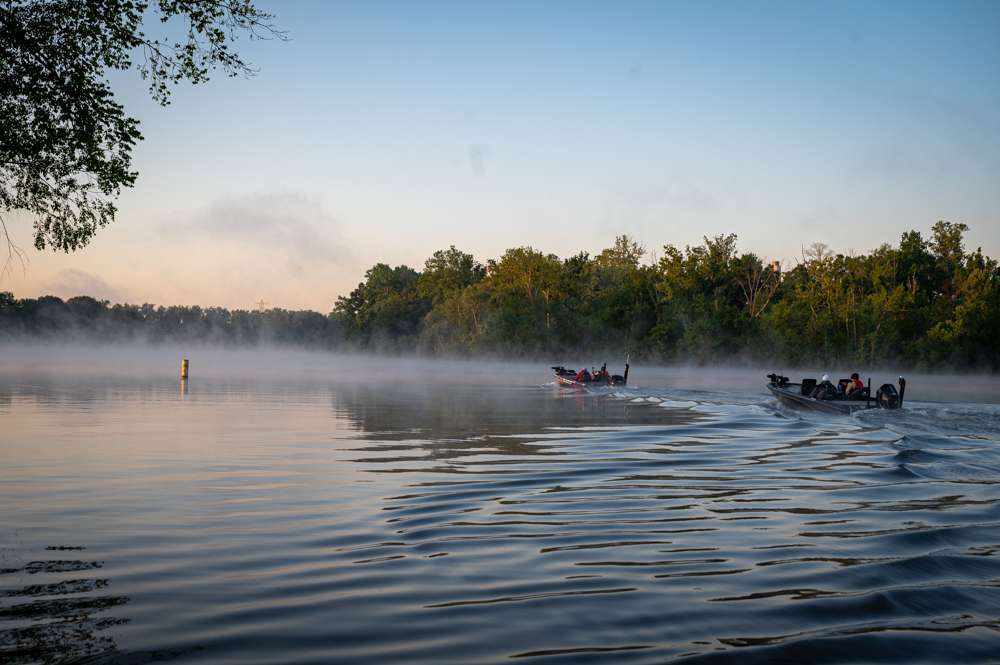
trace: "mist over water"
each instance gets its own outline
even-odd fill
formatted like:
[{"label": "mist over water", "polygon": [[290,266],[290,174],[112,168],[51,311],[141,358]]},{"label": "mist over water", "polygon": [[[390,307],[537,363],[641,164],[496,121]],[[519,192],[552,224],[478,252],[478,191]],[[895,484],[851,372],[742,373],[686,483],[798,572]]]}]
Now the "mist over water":
[{"label": "mist over water", "polygon": [[[797,378],[793,369],[631,368],[629,388],[584,392],[553,387],[546,364],[449,361],[258,351],[4,347],[0,373],[0,661],[115,663],[499,662],[513,659],[545,662],[994,662],[1000,647],[1000,397],[994,377],[909,375],[905,410],[834,417],[780,408],[765,391],[763,375],[772,369]],[[178,381],[180,357],[191,358],[191,380]],[[621,372],[620,359],[585,360]],[[872,371],[873,382],[895,381],[895,374]],[[550,364],[574,365],[574,358],[553,358]]]},{"label": "mist over water", "polygon": [[[103,346],[82,343],[48,344],[0,343],[0,371],[7,378],[18,375],[60,377],[73,376],[114,377],[126,380],[165,380],[179,377],[180,359],[190,358],[193,380],[209,379],[214,382],[317,383],[333,386],[362,383],[437,384],[452,385],[461,383],[533,386],[550,383],[549,364],[574,368],[595,367],[607,362],[609,373],[623,373],[625,360],[606,353],[595,358],[580,354],[531,361],[481,360],[430,358],[411,355],[342,354],[319,351],[299,351],[271,347],[227,349],[203,345],[173,346],[164,344]],[[900,372],[893,368],[797,368],[778,365],[751,366],[744,362],[728,365],[648,365],[633,360],[629,378],[630,390],[654,393],[659,390],[722,392],[728,399],[736,395],[753,399],[769,395],[763,387],[766,373],[776,371],[798,380],[799,376],[845,375],[858,370],[864,379],[871,377],[874,385],[895,381]],[[958,401],[1000,403],[1000,378],[993,374],[903,372],[908,380],[907,397],[917,400],[951,402]]]}]

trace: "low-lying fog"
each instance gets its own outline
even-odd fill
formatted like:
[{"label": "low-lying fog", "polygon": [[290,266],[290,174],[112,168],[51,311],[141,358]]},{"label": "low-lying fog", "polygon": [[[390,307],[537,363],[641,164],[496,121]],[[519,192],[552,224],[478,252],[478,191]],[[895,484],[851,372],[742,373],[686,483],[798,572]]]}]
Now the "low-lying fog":
[{"label": "low-lying fog", "polygon": [[[399,357],[339,354],[278,349],[251,349],[229,350],[200,347],[192,349],[164,346],[98,347],[71,344],[51,345],[0,344],[0,382],[40,374],[49,379],[74,375],[160,380],[179,376],[182,358],[190,359],[190,381],[257,381],[330,383],[467,384],[476,385],[486,383],[508,386],[542,385],[551,382],[550,364],[575,368],[597,366],[607,361],[611,373],[623,373],[623,359],[610,358],[554,357],[546,361],[531,362],[519,361],[438,359],[408,356]],[[804,376],[818,377],[827,372],[835,379],[857,370],[865,381],[871,375],[873,387],[898,379],[893,370],[861,367],[828,368],[651,366],[633,362],[629,376],[629,388],[639,391],[695,390],[767,395],[765,375],[775,370],[795,381]],[[983,374],[908,373],[907,398],[922,401],[951,401],[1000,403],[1000,376]]]}]

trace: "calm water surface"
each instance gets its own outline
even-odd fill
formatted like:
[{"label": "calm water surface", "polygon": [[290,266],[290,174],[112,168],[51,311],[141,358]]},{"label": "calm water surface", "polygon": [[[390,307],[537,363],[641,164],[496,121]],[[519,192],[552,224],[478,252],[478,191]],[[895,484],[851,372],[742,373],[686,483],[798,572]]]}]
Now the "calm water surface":
[{"label": "calm water surface", "polygon": [[911,402],[904,413],[870,413],[851,418],[797,414],[779,409],[761,390],[728,392],[639,387],[610,394],[579,394],[515,378],[492,387],[470,380],[346,382],[209,378],[182,389],[172,378],[18,373],[0,376],[0,660],[4,663],[259,663],[676,662],[997,662],[1000,642],[1000,407],[964,402]]}]

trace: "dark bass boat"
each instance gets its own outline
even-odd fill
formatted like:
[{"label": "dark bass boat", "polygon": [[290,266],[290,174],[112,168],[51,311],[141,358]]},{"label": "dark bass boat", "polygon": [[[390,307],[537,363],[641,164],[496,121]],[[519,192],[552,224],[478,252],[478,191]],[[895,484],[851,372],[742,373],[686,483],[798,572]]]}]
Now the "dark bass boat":
[{"label": "dark bass boat", "polygon": [[584,368],[578,372],[561,366],[552,366],[555,381],[560,386],[576,388],[611,387],[621,387],[626,386],[629,372],[629,363],[626,359],[623,375],[612,375],[608,373],[606,363],[598,370],[591,372]]},{"label": "dark bass boat", "polygon": [[800,383],[791,383],[787,377],[769,373],[767,388],[781,402],[789,406],[836,414],[849,414],[859,410],[878,408],[885,409],[898,409],[902,407],[906,381],[903,377],[899,377],[899,391],[893,384],[884,383],[872,397],[870,377],[866,387],[848,394],[847,389],[850,379],[840,379],[835,387],[829,380],[818,383],[815,379],[804,378]]}]

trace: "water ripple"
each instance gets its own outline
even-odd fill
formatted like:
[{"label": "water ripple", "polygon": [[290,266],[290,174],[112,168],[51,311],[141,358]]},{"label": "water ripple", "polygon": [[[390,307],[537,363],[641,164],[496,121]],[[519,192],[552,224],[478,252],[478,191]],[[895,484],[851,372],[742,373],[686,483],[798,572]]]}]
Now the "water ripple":
[{"label": "water ripple", "polygon": [[40,662],[448,663],[543,659],[547,662],[994,662],[1000,649],[1000,416],[993,408],[916,403],[904,413],[838,417],[786,412],[760,396],[734,397],[723,393],[629,389],[607,394],[576,394],[551,387],[472,389],[462,387],[214,385],[184,394],[146,387],[138,397],[126,386],[9,386],[8,439],[0,443],[0,502],[7,509],[0,533],[0,661],[21,664]]}]

